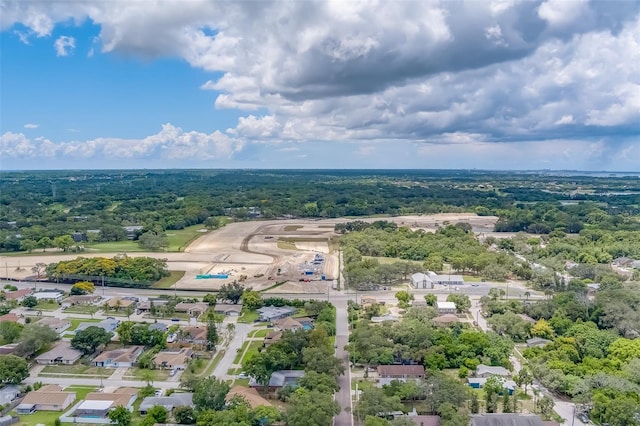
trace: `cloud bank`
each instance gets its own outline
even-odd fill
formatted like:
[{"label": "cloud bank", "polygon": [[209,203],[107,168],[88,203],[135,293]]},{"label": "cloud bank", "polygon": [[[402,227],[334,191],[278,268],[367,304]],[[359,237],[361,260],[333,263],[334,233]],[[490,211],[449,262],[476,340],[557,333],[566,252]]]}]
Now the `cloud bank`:
[{"label": "cloud bank", "polygon": [[[213,144],[212,155],[232,155],[250,144],[330,142],[359,142],[360,157],[375,155],[375,143],[409,142],[426,148],[444,145],[464,151],[476,146],[512,144],[533,155],[536,142],[550,148],[562,141],[582,147],[605,165],[640,142],[640,1],[610,2],[579,0],[514,1],[510,0],[395,2],[372,1],[278,2],[219,2],[204,0],[180,1],[111,2],[94,2],[2,2],[0,29],[11,29],[17,22],[27,27],[33,37],[48,37],[59,22],[81,23],[87,19],[100,26],[100,45],[103,53],[130,55],[143,58],[178,57],[196,67],[221,76],[202,83],[202,89],[213,91],[216,108],[246,111],[234,126],[211,135],[178,130],[179,136],[166,137],[162,143],[155,142],[156,135],[135,143],[137,155],[189,155],[191,146]],[[105,140],[53,143],[56,155],[104,154],[119,157],[129,140],[110,143]],[[58,54],[67,54],[75,45],[74,39],[59,42],[64,36],[55,41]],[[43,144],[35,140],[19,141],[16,134],[4,134],[2,143]],[[629,164],[639,166],[631,157]]]}]

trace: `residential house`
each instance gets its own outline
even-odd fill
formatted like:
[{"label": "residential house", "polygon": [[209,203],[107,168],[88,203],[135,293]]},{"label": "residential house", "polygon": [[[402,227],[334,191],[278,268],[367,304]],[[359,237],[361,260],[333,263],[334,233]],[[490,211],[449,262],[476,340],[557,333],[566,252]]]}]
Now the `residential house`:
[{"label": "residential house", "polygon": [[100,301],[103,298],[99,295],[89,294],[87,295],[76,295],[68,297],[62,301],[61,306],[64,308],[81,305],[91,305]]},{"label": "residential house", "polygon": [[276,330],[281,331],[297,331],[303,329],[303,325],[297,320],[289,317],[278,320],[274,323]]},{"label": "residential house", "polygon": [[35,391],[29,392],[17,407],[16,410],[18,414],[30,414],[39,411],[61,411],[67,408],[76,399],[76,392],[65,392],[62,387],[55,385],[46,385]]},{"label": "residential house", "polygon": [[175,350],[164,350],[158,353],[152,358],[155,365],[162,369],[185,370],[188,364],[195,356],[194,351],[190,348],[183,348]]},{"label": "residential house", "polygon": [[443,326],[450,326],[460,321],[457,315],[451,314],[445,314],[432,318],[432,321],[436,324],[434,325]]},{"label": "residential house", "polygon": [[436,306],[438,313],[438,314],[442,315],[447,314],[456,314],[457,311],[456,306],[454,302],[441,301],[437,301],[439,302],[436,302]]},{"label": "residential house", "polygon": [[76,332],[86,329],[93,326],[98,327],[103,329],[107,332],[115,332],[121,321],[115,319],[107,318],[98,322],[83,322],[79,324],[75,331]]},{"label": "residential house", "polygon": [[371,318],[371,322],[376,323],[381,323],[387,321],[391,321],[393,322],[398,321],[399,318],[397,316],[390,314],[392,313],[388,313],[382,316],[373,317]]},{"label": "residential house", "polygon": [[18,289],[20,290],[11,291],[7,292],[4,294],[5,300],[10,301],[14,300],[18,302],[20,302],[26,297],[33,294],[33,290],[31,289]]},{"label": "residential house", "polygon": [[208,303],[200,302],[193,303],[185,302],[179,302],[175,307],[175,312],[184,313],[191,317],[198,317],[207,311],[209,307]]},{"label": "residential house", "polygon": [[32,295],[39,301],[37,302],[59,302],[64,298],[64,294],[62,292],[54,291],[43,291],[41,292],[37,292]]},{"label": "residential house", "polygon": [[[471,377],[466,380],[471,388],[477,389],[482,388],[488,379],[488,377]],[[503,388],[508,391],[509,395],[513,394],[518,385],[512,380],[508,380],[503,377],[499,377],[499,379],[503,384]]]},{"label": "residential house", "polygon": [[7,415],[0,417],[0,426],[10,426],[20,421],[19,417],[10,415],[11,414],[7,414]]},{"label": "residential house", "polygon": [[279,307],[268,306],[257,309],[259,316],[258,320],[263,321],[272,322],[280,319],[294,315],[297,311],[297,309],[292,307],[287,306]]},{"label": "residential house", "polygon": [[116,407],[121,406],[126,408],[131,411],[139,390],[140,389],[127,387],[121,387],[112,392],[91,392],[86,395],[83,401],[74,407],[73,413],[71,418],[67,418],[70,422],[77,423],[99,424],[110,423],[107,416],[109,412]]},{"label": "residential house", "polygon": [[173,393],[169,396],[161,397],[145,397],[139,408],[140,415],[146,415],[149,409],[155,406],[163,406],[170,414],[176,406],[193,406],[193,393]]},{"label": "residential house", "polygon": [[270,406],[272,405],[268,400],[261,396],[255,388],[249,388],[242,386],[236,385],[231,388],[226,397],[226,401],[228,402],[232,400],[234,396],[239,396],[243,398],[249,405],[253,410],[259,406]]},{"label": "residential house", "polygon": [[374,304],[378,303],[376,298],[371,296],[363,296],[361,299],[361,304]]},{"label": "residential house", "polygon": [[0,355],[9,355],[14,353],[20,344],[18,343],[10,343],[12,344],[8,344],[0,346]]},{"label": "residential house", "polygon": [[0,389],[0,405],[3,406],[9,404],[17,398],[21,394],[19,385],[8,385]]},{"label": "residential house", "polygon": [[136,239],[142,232],[144,228],[143,226],[122,226],[125,231],[127,238],[127,239],[132,240]]},{"label": "residential house", "polygon": [[537,322],[533,318],[525,314],[517,314],[518,317],[524,321],[531,324],[535,324]]},{"label": "residential house", "polygon": [[[303,377],[306,373],[302,370],[280,370],[272,373],[268,385],[269,391],[274,391],[280,389],[285,386],[297,387],[297,383],[299,379]],[[249,382],[249,387],[263,387],[252,377]]]},{"label": "residential house", "polygon": [[166,299],[149,299],[151,300],[140,302],[138,303],[136,308],[138,314],[145,313],[150,313],[153,307],[160,307],[166,305],[169,301]]},{"label": "residential house", "polygon": [[280,331],[274,331],[270,332],[266,335],[264,340],[263,345],[265,348],[279,341],[282,337],[283,333]]},{"label": "residential house", "polygon": [[48,365],[57,364],[72,365],[81,358],[82,352],[72,348],[70,342],[61,341],[51,350],[42,354],[35,358],[36,363],[40,365]]},{"label": "residential house", "polygon": [[393,380],[404,382],[408,380],[415,380],[424,378],[425,372],[424,366],[420,365],[381,365],[377,367],[379,379],[378,386],[381,387],[385,384],[389,384]]},{"label": "residential house", "polygon": [[222,314],[226,316],[240,316],[242,310],[242,306],[243,305],[239,304],[216,303],[214,307],[214,312],[217,314]]},{"label": "residential house", "polygon": [[157,330],[163,332],[161,333],[165,333],[168,331],[168,327],[166,324],[157,322],[156,323],[150,324],[148,328],[149,331],[153,331]]},{"label": "residential house", "polygon": [[294,319],[301,324],[304,330],[309,330],[313,329],[314,325],[314,321],[312,318],[306,317],[298,317]]},{"label": "residential house", "polygon": [[120,349],[112,350],[103,352],[93,359],[93,365],[97,367],[115,368],[124,367],[132,367],[135,363],[138,357],[144,352],[144,346],[130,346]]},{"label": "residential house", "polygon": [[136,305],[136,300],[127,298],[114,297],[109,299],[106,303],[107,307],[110,309],[125,309]]},{"label": "residential house", "polygon": [[475,373],[475,377],[487,378],[492,376],[511,377],[511,372],[504,367],[496,366],[489,366],[482,364],[477,366]]},{"label": "residential house", "polygon": [[633,267],[633,262],[634,264],[635,259],[630,258],[626,257],[620,257],[613,260],[612,265],[615,266],[623,268],[629,268]]},{"label": "residential house", "polygon": [[7,313],[9,314],[1,315],[0,318],[0,322],[13,322],[23,324],[25,323],[23,318],[14,313]]},{"label": "residential house", "polygon": [[192,326],[194,327],[183,327],[179,329],[178,336],[178,341],[182,343],[187,343],[201,345],[206,343],[207,327],[198,327]]},{"label": "residential house", "polygon": [[527,347],[543,347],[547,345],[548,344],[552,343],[552,341],[547,339],[536,337],[529,339],[526,341]]},{"label": "residential house", "polygon": [[587,295],[590,297],[594,297],[599,290],[601,286],[601,284],[599,283],[588,283],[587,286]]},{"label": "residential house", "polygon": [[50,328],[58,334],[62,334],[66,330],[71,327],[71,322],[66,319],[61,319],[53,317],[45,317],[38,321],[36,324],[46,326]]},{"label": "residential house", "polygon": [[529,414],[501,413],[499,414],[480,414],[471,416],[470,426],[551,426],[552,423],[558,424],[554,422],[545,422],[537,415]]}]

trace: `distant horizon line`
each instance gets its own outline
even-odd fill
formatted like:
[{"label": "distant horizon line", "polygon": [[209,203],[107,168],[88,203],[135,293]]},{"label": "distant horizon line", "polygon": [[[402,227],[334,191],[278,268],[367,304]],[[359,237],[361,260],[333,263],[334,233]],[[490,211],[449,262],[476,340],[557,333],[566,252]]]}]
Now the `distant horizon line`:
[{"label": "distant horizon line", "polygon": [[575,173],[598,174],[606,173],[611,174],[625,174],[640,175],[640,170],[636,171],[594,170],[566,169],[495,169],[473,168],[433,168],[427,169],[405,168],[306,168],[302,169],[298,168],[227,168],[220,167],[198,168],[183,168],[161,167],[159,168],[102,168],[80,169],[62,168],[58,169],[54,168],[50,169],[0,169],[0,173],[33,172],[121,172],[144,171],[256,171],[287,171],[306,172],[329,171],[396,171],[419,172],[427,172],[431,171],[444,172],[448,171],[455,172],[500,172],[523,173]]}]

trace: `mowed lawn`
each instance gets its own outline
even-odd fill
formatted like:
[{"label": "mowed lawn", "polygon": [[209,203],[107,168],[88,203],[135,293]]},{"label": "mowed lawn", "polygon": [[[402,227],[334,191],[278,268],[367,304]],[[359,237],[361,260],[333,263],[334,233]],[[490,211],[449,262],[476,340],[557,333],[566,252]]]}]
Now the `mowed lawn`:
[{"label": "mowed lawn", "polygon": [[185,272],[183,271],[169,271],[171,276],[164,277],[152,285],[153,288],[168,289],[172,288],[172,286],[184,276]]},{"label": "mowed lawn", "polygon": [[[181,252],[192,241],[201,235],[206,234],[200,230],[206,229],[203,224],[198,224],[179,230],[167,230],[166,234],[169,246],[168,247],[168,252]],[[127,252],[142,252],[149,251],[139,246],[137,241],[125,240],[127,241],[109,242],[102,242],[85,245],[87,251],[94,252],[114,253]]]}]

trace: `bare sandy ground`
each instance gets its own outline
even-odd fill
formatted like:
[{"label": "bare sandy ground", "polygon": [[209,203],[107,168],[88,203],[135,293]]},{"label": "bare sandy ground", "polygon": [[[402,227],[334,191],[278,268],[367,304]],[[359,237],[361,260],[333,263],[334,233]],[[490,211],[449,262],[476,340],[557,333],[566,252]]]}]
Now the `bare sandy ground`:
[{"label": "bare sandy ground", "polygon": [[[303,219],[258,221],[231,223],[220,229],[204,234],[188,246],[183,253],[131,253],[130,256],[147,256],[166,259],[170,270],[186,271],[184,277],[176,284],[178,289],[194,288],[206,290],[217,290],[223,284],[237,280],[243,275],[247,276],[245,284],[259,290],[269,288],[279,281],[290,281],[268,292],[324,292],[332,279],[337,277],[339,261],[336,253],[330,253],[328,240],[338,236],[334,231],[335,224],[353,220],[373,221],[386,220],[415,229],[435,230],[439,226],[461,222],[470,223],[476,233],[491,233],[498,217],[488,216],[480,217],[469,213],[449,214],[420,215],[381,218],[302,220]],[[31,268],[37,263],[50,263],[82,257],[113,257],[116,253],[57,254],[0,257],[0,276],[23,279],[33,275]],[[316,253],[324,253],[325,261],[312,277],[303,276],[304,270],[312,268],[311,262]],[[213,279],[195,280],[196,274],[229,273],[228,279]],[[281,249],[277,243],[279,238],[291,238],[297,250]],[[301,278],[311,278],[312,282],[299,282]],[[328,281],[320,281],[320,274],[325,274]]]}]

